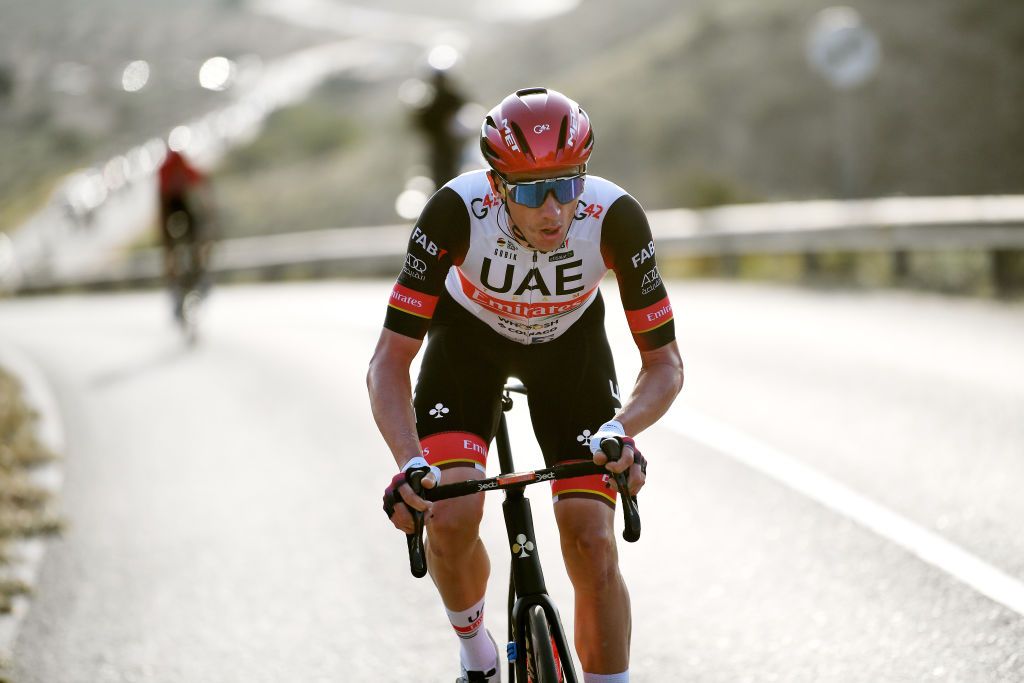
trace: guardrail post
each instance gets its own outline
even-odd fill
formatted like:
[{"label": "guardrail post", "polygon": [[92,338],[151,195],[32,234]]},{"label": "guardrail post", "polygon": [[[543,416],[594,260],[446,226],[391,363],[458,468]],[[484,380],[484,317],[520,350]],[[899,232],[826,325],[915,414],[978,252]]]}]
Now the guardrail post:
[{"label": "guardrail post", "polygon": [[1008,297],[1024,292],[1024,251],[1005,249],[1000,249],[989,252],[992,277],[992,286],[997,296]]}]

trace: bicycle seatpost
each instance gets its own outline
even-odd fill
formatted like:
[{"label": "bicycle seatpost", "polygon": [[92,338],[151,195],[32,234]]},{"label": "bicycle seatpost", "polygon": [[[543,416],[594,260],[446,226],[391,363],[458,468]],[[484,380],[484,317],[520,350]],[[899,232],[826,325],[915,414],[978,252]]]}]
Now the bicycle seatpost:
[{"label": "bicycle seatpost", "polygon": [[[637,499],[629,493],[627,472],[612,474],[615,480],[622,499],[622,505],[624,524],[622,536],[628,542],[636,542],[641,534],[641,524],[639,515]],[[611,463],[620,460],[622,443],[618,438],[606,438],[601,441],[600,447]]]}]

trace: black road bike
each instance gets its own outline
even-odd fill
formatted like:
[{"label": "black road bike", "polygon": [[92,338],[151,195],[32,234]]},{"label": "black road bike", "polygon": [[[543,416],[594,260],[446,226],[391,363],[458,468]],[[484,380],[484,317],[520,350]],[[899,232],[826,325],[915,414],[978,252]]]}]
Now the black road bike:
[{"label": "black road bike", "polygon": [[[593,474],[611,474],[603,467],[587,461],[562,464],[555,467],[515,473],[505,415],[513,406],[511,393],[527,394],[523,385],[509,385],[504,388],[498,431],[495,438],[502,474],[492,478],[442,485],[427,490],[419,483],[426,472],[415,472],[410,478],[414,490],[426,500],[437,501],[488,491],[505,490],[503,509],[511,557],[509,596],[507,656],[509,663],[508,683],[578,683],[571,652],[557,608],[547,592],[538,551],[529,499],[524,494],[525,487],[530,484]],[[629,495],[626,474],[613,475],[619,490],[624,519],[623,539],[630,542],[638,540],[641,530],[636,498]],[[411,572],[418,579],[427,573],[423,539],[423,514],[414,513],[415,531],[407,536]],[[611,461],[618,460],[622,443],[615,439],[605,439],[600,446]]]}]

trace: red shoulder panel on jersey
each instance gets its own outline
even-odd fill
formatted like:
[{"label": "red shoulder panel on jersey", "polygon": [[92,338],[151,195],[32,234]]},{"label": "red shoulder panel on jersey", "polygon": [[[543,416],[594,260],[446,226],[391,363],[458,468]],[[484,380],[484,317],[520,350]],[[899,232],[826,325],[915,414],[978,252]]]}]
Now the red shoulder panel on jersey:
[{"label": "red shoulder panel on jersey", "polygon": [[660,327],[673,319],[672,306],[667,296],[658,302],[643,309],[633,311],[629,310],[625,311],[629,327],[633,334],[642,334]]},{"label": "red shoulder panel on jersey", "polygon": [[389,306],[396,309],[415,316],[428,319],[432,317],[439,298],[419,292],[396,283],[390,297]]}]

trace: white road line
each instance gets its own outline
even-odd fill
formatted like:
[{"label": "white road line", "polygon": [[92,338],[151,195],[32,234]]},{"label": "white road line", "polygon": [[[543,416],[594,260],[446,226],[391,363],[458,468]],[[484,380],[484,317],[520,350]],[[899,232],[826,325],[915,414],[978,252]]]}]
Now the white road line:
[{"label": "white road line", "polygon": [[726,424],[687,408],[677,406],[670,411],[669,418],[659,424],[703,444],[775,480],[891,541],[999,603],[1024,616],[1024,583],[1018,580],[929,530],[869,499],[841,483],[811,468],[792,457]]}]

